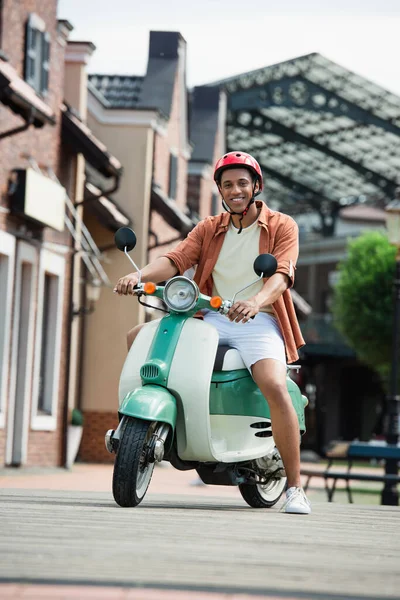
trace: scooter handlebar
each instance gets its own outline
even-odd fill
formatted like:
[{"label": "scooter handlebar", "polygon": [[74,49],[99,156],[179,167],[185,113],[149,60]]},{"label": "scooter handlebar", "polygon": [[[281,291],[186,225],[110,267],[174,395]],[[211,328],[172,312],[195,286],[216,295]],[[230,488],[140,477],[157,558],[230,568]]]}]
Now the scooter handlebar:
[{"label": "scooter handlebar", "polygon": [[[228,300],[225,301],[224,300],[219,310],[220,313],[226,316],[232,306],[232,301]],[[255,318],[255,315],[254,315],[250,318],[253,319]]]}]

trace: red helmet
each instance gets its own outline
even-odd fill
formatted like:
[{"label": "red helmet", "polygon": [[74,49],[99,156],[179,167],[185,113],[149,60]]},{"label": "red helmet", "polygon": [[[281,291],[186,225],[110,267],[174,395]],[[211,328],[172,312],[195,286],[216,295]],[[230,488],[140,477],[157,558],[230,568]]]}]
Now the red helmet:
[{"label": "red helmet", "polygon": [[218,184],[223,170],[227,168],[237,168],[244,167],[249,169],[256,177],[259,183],[259,194],[263,188],[263,178],[261,169],[259,164],[254,157],[247,153],[239,151],[233,151],[226,154],[217,161],[214,172],[214,181]]}]

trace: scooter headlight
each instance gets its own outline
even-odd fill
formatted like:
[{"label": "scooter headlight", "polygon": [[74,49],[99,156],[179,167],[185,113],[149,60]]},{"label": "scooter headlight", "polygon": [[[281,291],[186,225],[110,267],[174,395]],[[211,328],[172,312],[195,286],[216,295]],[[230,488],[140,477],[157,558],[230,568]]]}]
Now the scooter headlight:
[{"label": "scooter headlight", "polygon": [[193,281],[183,276],[179,276],[168,281],[164,288],[163,299],[168,308],[176,312],[185,312],[191,310],[195,306],[199,296],[199,288]]}]

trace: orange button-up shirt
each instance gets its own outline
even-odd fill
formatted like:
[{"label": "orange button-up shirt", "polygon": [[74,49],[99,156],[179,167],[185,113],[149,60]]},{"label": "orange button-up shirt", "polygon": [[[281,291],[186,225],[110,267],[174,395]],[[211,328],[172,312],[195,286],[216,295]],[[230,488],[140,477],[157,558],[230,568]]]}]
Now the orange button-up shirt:
[{"label": "orange button-up shirt", "polygon": [[[217,216],[208,217],[200,222],[176,248],[165,256],[173,262],[181,275],[190,268],[197,265],[194,279],[202,293],[211,297],[213,285],[212,273],[220,252],[230,220],[230,213],[224,213]],[[257,201],[256,204],[260,211],[258,218],[258,224],[261,229],[260,235],[259,252],[273,254],[278,261],[277,273],[283,273],[289,277],[289,288],[293,285],[297,260],[299,251],[298,232],[298,227],[295,221],[288,215],[269,209],[263,202]],[[294,362],[299,359],[297,350],[305,344],[300,329],[289,289],[286,289],[283,293],[272,305],[285,342],[286,354],[288,363]]]}]

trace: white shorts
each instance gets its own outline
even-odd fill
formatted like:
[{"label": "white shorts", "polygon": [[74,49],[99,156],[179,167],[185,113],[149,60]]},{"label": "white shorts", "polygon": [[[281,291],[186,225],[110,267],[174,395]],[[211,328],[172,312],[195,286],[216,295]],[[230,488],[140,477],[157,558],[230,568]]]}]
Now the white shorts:
[{"label": "white shorts", "polygon": [[204,320],[214,326],[218,330],[221,345],[228,345],[238,350],[246,366],[251,374],[251,367],[260,360],[269,358],[277,360],[281,362],[286,366],[286,357],[284,341],[278,324],[276,320],[273,316],[266,313],[259,313],[252,319],[245,323],[240,322],[238,323],[232,322],[225,316],[212,311],[209,311],[204,314]]}]

